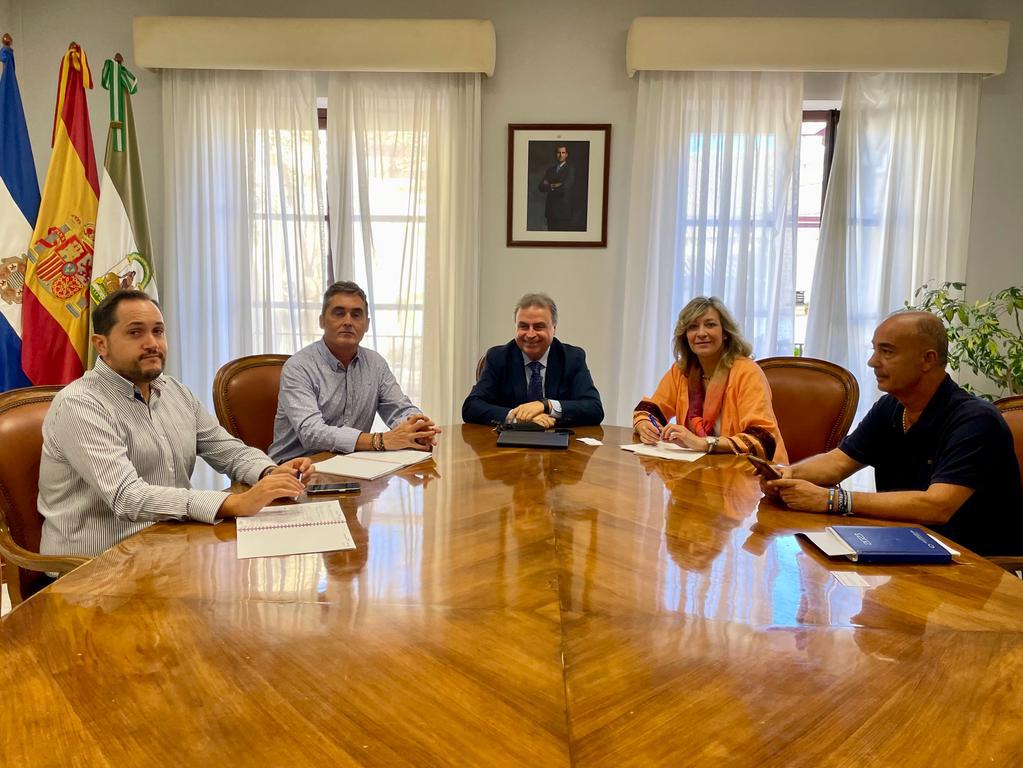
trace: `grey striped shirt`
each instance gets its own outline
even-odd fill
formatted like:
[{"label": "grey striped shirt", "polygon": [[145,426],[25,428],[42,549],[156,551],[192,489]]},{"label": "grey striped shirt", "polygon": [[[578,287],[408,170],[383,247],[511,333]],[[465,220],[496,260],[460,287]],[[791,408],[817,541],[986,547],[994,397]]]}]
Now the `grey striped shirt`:
[{"label": "grey striped shirt", "polygon": [[197,455],[234,480],[253,484],[272,462],[267,455],[232,438],[182,383],[163,375],[151,384],[150,403],[146,403],[134,385],[99,360],[95,368],[57,393],[44,421],[38,507],[44,518],[40,549],[43,554],[71,554],[93,556],[157,521],[189,519],[213,523],[227,492],[190,489],[190,478]]},{"label": "grey striped shirt", "polygon": [[402,391],[383,357],[374,351],[360,347],[346,370],[334,356],[321,338],[290,357],[282,369],[277,413],[274,426],[274,440],[268,452],[278,462],[321,451],[344,453],[354,452],[359,435],[371,429],[377,412],[391,429],[408,416],[420,412]]}]

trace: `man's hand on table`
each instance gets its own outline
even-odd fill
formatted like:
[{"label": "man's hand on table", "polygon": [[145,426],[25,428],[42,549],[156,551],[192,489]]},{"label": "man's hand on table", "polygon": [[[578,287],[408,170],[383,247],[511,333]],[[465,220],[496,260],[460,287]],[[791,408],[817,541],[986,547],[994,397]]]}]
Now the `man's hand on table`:
[{"label": "man's hand on table", "polygon": [[312,465],[311,459],[304,457],[300,457],[285,462],[274,468],[247,491],[230,495],[219,508],[218,517],[223,518],[249,516],[254,515],[270,502],[276,499],[286,498],[293,500],[304,491]]}]

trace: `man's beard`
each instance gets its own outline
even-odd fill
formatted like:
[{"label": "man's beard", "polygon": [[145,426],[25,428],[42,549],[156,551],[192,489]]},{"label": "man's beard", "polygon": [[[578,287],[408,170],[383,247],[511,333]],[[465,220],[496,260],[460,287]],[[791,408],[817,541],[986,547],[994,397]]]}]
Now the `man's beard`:
[{"label": "man's beard", "polygon": [[160,369],[143,371],[140,362],[136,362],[134,366],[133,375],[132,379],[138,381],[151,382],[158,378],[162,375],[164,366],[164,359],[160,357]]}]

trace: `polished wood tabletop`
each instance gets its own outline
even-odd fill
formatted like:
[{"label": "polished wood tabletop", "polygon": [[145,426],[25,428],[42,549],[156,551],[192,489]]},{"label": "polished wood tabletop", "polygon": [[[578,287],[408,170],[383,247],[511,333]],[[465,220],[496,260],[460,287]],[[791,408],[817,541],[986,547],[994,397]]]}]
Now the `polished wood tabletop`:
[{"label": "polished wood tabletop", "polygon": [[[790,512],[769,504],[743,459],[717,455],[690,464],[638,457],[618,447],[633,440],[630,430],[611,427],[576,430],[604,441],[595,448],[573,439],[569,451],[499,449],[489,428],[448,427],[432,460],[362,485],[361,495],[339,499],[358,547],[354,551],[248,560],[236,558],[234,524],[160,524],[127,540],[19,606],[0,623],[0,764],[5,766],[312,765],[442,766],[847,766],[1022,765],[1023,757],[1023,582],[967,552],[950,566],[881,566],[829,561],[792,533],[823,528],[836,518]],[[847,575],[861,576],[867,586],[846,586]]]}]

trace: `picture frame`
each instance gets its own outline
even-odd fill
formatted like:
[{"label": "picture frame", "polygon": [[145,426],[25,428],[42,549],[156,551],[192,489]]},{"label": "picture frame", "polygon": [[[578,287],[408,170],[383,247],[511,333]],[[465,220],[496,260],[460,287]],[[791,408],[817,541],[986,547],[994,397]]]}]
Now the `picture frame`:
[{"label": "picture frame", "polygon": [[607,247],[607,228],[611,124],[508,124],[507,247]]}]

